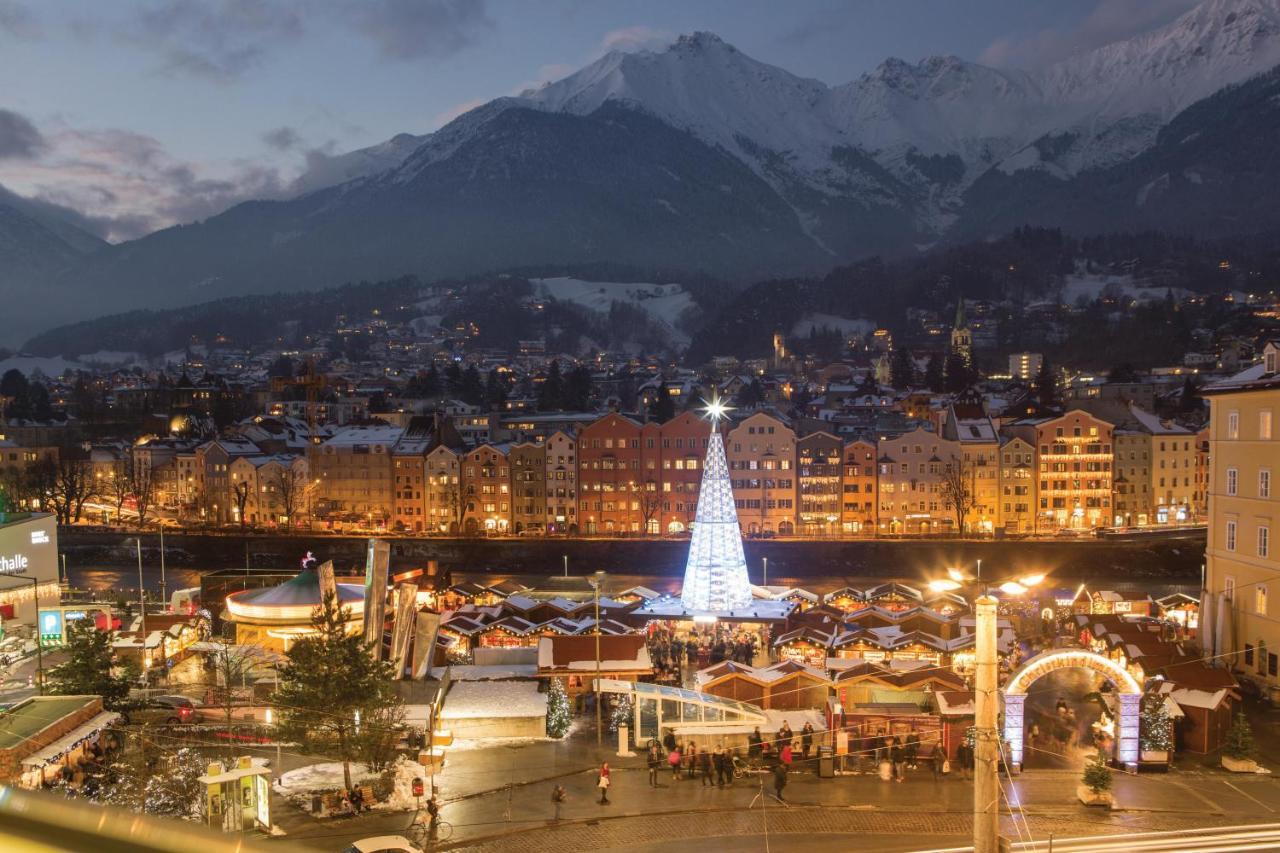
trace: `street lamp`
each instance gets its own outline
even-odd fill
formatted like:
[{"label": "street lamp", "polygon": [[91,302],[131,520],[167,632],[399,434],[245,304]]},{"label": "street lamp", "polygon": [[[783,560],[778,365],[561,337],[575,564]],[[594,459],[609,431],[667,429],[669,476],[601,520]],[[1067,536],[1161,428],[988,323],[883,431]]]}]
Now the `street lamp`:
[{"label": "street lamp", "polygon": [[595,614],[595,624],[594,628],[595,640],[595,661],[596,665],[595,694],[597,741],[597,747],[602,746],[602,718],[600,681],[601,677],[600,631],[600,590],[606,574],[603,570],[597,570],[588,580],[594,590]]}]

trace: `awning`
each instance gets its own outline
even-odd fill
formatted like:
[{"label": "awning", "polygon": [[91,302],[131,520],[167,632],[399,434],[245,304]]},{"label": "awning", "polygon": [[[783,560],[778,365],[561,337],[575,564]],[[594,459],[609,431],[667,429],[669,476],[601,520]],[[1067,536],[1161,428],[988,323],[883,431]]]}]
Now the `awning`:
[{"label": "awning", "polygon": [[22,758],[20,763],[24,766],[42,767],[58,756],[72,748],[78,742],[94,734],[119,719],[121,714],[115,712],[105,711],[94,716],[88,721],[70,732],[66,736],[36,752]]}]

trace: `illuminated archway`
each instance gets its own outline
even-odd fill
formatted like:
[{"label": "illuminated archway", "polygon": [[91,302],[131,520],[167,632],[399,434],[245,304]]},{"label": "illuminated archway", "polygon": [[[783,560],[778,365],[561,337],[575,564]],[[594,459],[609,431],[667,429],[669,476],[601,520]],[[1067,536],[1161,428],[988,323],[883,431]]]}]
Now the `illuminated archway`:
[{"label": "illuminated archway", "polygon": [[1118,664],[1098,654],[1079,648],[1048,650],[1029,659],[1011,676],[1003,691],[1005,703],[1004,736],[1010,751],[1010,763],[1020,768],[1023,762],[1025,701],[1030,685],[1049,672],[1066,668],[1083,668],[1093,670],[1108,680],[1116,690],[1119,708],[1116,739],[1116,757],[1122,764],[1136,766],[1139,759],[1139,712],[1143,687],[1131,674]]}]

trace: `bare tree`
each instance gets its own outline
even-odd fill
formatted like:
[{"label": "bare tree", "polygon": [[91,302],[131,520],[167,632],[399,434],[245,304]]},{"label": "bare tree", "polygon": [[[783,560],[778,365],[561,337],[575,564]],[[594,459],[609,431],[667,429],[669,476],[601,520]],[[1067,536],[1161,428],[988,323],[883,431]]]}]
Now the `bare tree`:
[{"label": "bare tree", "polygon": [[308,473],[292,464],[282,463],[279,471],[272,480],[279,497],[280,505],[286,524],[286,530],[291,529],[296,521],[295,517],[304,502],[309,479]]},{"label": "bare tree", "polygon": [[131,495],[132,486],[129,469],[131,465],[127,459],[120,459],[113,462],[101,486],[104,497],[110,500],[115,508],[115,518],[118,525],[123,525],[122,514],[123,506]]},{"label": "bare tree", "polygon": [[156,484],[152,468],[149,464],[145,464],[136,456],[131,454],[127,469],[131,492],[134,499],[138,516],[137,523],[140,529],[145,523],[146,516],[155,498]]},{"label": "bare tree", "polygon": [[231,495],[238,512],[239,523],[242,533],[247,526],[246,511],[246,506],[251,490],[251,486],[247,480],[239,480],[233,486]]},{"label": "bare tree", "polygon": [[[233,724],[235,708],[251,704],[252,694],[250,680],[255,670],[263,666],[267,654],[261,645],[252,644],[236,645],[220,642],[215,650],[205,656],[210,665],[213,681],[209,693],[210,704],[215,705],[223,716],[225,726],[229,732]],[[227,743],[235,743],[229,737]]]},{"label": "bare tree", "polygon": [[650,524],[657,515],[662,503],[662,494],[657,489],[657,485],[654,480],[650,479],[643,484],[640,493],[640,506],[643,519],[643,532],[646,534],[650,533]]},{"label": "bare tree", "polygon": [[957,532],[964,532],[966,518],[975,505],[973,482],[974,473],[970,464],[961,458],[953,456],[943,468],[941,476],[940,493],[946,507],[952,511],[956,520]]},{"label": "bare tree", "polygon": [[59,523],[66,525],[80,520],[85,503],[97,495],[90,463],[84,459],[60,455],[57,459],[47,457],[32,465],[29,470],[28,490],[31,495],[39,497],[57,517]]}]

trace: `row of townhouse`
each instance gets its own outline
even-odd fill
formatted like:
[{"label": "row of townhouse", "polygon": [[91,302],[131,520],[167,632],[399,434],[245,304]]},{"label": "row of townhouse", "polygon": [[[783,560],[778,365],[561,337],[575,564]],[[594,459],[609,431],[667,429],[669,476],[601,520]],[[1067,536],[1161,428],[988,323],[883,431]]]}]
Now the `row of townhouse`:
[{"label": "row of townhouse", "polygon": [[[757,410],[724,427],[724,445],[740,522],[747,535],[816,536],[966,532],[1023,534],[1188,521],[1201,515],[1206,455],[1194,433],[1133,408],[1118,425],[1078,409],[1056,417],[997,422],[983,413],[981,399],[961,397],[913,430],[877,440],[846,440],[821,430],[800,436],[788,418]],[[441,417],[418,429],[382,425],[350,427],[311,447],[308,462],[320,516],[422,533],[495,533],[668,534],[686,531],[695,518],[710,426],[690,411],[664,423],[638,421],[618,413],[605,414],[575,431],[557,430],[536,440],[471,445]]]}]

